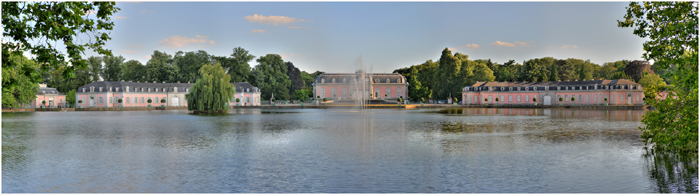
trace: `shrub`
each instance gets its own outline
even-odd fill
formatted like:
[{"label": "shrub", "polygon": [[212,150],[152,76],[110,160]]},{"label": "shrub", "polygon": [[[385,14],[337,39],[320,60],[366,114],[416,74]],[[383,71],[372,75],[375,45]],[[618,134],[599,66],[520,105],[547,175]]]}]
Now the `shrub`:
[{"label": "shrub", "polygon": [[608,99],[609,98],[604,98],[604,102],[605,100],[607,103]]},{"label": "shrub", "polygon": [[402,98],[400,96],[397,100],[397,102],[402,102]]},{"label": "shrub", "polygon": [[484,101],[487,102],[490,100],[487,98],[485,98]]},{"label": "shrub", "polygon": [[147,101],[149,104],[152,103],[152,99],[148,99]]},{"label": "shrub", "polygon": [[564,100],[563,99],[561,96],[559,99],[560,102]]},{"label": "shrub", "polygon": [[81,104],[82,104],[83,101],[82,100],[78,100],[78,103]]},{"label": "shrub", "polygon": [[239,102],[240,102],[240,99],[239,98],[235,98],[237,99],[234,101]]},{"label": "shrub", "polygon": [[537,102],[537,98],[533,98],[533,102]]},{"label": "shrub", "polygon": [[571,101],[575,101],[575,97],[571,97]]},{"label": "shrub", "polygon": [[[165,99],[161,99],[160,102],[162,103],[166,103],[166,99],[164,98]],[[121,100],[120,99],[120,101],[121,101]]]},{"label": "shrub", "polygon": [[326,102],[327,100],[327,98],[323,98],[323,100],[321,101]]},{"label": "shrub", "polygon": [[425,100],[424,96],[423,98],[422,96],[420,99],[421,102],[424,102]]},{"label": "shrub", "polygon": [[455,96],[453,99],[453,103],[457,103],[458,101],[458,100]]},{"label": "shrub", "polygon": [[501,99],[497,98],[495,100],[496,102],[500,102],[498,101]]},{"label": "shrub", "polygon": [[46,101],[44,100],[42,100],[42,104],[46,104]]},{"label": "shrub", "polygon": [[[122,99],[118,99],[117,101],[118,103],[122,103],[124,101]],[[164,100],[164,99],[163,98],[163,100]]]}]

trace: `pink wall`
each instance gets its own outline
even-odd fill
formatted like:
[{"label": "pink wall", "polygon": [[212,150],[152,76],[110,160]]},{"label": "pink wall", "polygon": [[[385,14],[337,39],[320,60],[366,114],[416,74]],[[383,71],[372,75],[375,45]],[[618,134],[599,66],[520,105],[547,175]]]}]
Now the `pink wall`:
[{"label": "pink wall", "polygon": [[[260,95],[258,94],[250,93],[246,93],[243,95],[240,93],[235,93],[232,101],[229,101],[230,105],[235,105],[238,103],[235,101],[237,97],[238,99],[239,97],[240,101],[238,104],[239,104],[242,106],[255,106],[260,105],[259,100],[260,102]],[[250,102],[248,102],[247,103],[246,98],[250,98]]]}]

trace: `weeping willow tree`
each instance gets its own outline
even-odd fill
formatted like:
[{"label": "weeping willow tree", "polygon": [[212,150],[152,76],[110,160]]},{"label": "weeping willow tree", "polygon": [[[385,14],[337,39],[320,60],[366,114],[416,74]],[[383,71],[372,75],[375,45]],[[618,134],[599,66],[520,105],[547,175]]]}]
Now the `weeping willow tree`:
[{"label": "weeping willow tree", "polygon": [[199,70],[201,77],[191,88],[190,93],[185,96],[188,104],[188,110],[194,111],[196,113],[221,113],[227,111],[228,102],[233,98],[235,91],[233,84],[229,83],[230,79],[230,75],[225,72],[221,65],[218,62],[213,65],[204,65]]}]

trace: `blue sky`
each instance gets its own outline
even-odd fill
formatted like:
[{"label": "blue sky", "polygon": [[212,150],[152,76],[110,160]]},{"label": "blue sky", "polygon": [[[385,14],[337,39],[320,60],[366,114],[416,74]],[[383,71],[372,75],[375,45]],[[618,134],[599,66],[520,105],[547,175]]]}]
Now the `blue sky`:
[{"label": "blue sky", "polygon": [[[271,54],[281,54],[284,60],[292,62],[303,71],[351,72],[356,69],[355,63],[360,54],[368,67],[373,63],[373,72],[391,72],[395,69],[423,63],[427,60],[438,60],[442,50],[447,47],[457,52],[469,55],[469,59],[490,59],[499,63],[515,60],[520,63],[528,59],[545,57],[590,59],[594,63],[601,64],[624,59],[633,60],[641,59],[644,39],[632,34],[633,29],[616,27],[616,21],[623,18],[628,2],[540,2],[536,3],[520,2],[497,2],[493,3],[475,2],[306,2],[144,2],[140,3],[118,2],[121,11],[114,16],[115,26],[111,34],[112,40],[105,45],[116,55],[122,55],[128,60],[138,60],[145,64],[154,50],[164,51],[171,55],[178,51],[204,50],[216,56],[230,55],[235,47],[242,47],[256,56]],[[258,63],[251,60],[250,64],[253,68]],[[87,52],[88,56],[95,54]]]}]

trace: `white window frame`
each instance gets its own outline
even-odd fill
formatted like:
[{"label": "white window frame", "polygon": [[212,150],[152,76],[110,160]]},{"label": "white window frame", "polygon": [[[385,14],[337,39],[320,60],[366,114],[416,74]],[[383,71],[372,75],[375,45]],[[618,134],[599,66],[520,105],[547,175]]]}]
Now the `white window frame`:
[{"label": "white window frame", "polygon": [[511,95],[509,95],[508,98],[509,99],[508,102],[513,102],[513,96]]},{"label": "white window frame", "polygon": [[521,95],[517,95],[516,98],[517,98],[517,102],[521,102]]}]

